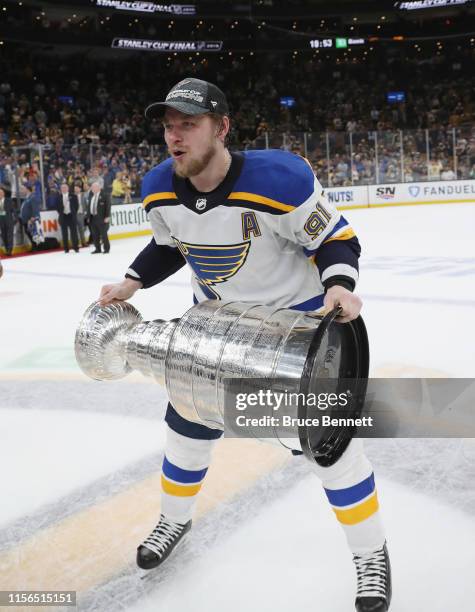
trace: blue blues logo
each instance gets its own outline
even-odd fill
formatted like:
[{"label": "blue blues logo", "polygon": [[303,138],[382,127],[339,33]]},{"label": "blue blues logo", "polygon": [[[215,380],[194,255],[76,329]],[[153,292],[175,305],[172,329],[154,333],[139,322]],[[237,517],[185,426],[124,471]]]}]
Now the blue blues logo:
[{"label": "blue blues logo", "polygon": [[246,241],[238,244],[228,245],[200,245],[181,242],[175,238],[174,239],[179,249],[193,270],[202,290],[209,299],[221,299],[219,294],[213,288],[214,285],[225,282],[234,275],[241,269],[245,262],[250,249],[251,241]]},{"label": "blue blues logo", "polygon": [[413,197],[417,197],[420,191],[420,187],[416,185],[412,185],[408,187],[409,194]]}]

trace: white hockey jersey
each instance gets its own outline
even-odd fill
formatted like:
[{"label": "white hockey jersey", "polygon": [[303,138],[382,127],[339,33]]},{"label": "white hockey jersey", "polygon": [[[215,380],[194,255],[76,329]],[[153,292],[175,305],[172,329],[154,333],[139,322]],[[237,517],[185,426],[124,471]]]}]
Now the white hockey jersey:
[{"label": "white hockey jersey", "polygon": [[[174,175],[172,159],[168,159],[149,171],[144,178],[142,192],[144,206],[148,213],[156,244],[178,248],[193,271],[193,288],[196,300],[215,299],[252,302],[304,310],[318,309],[323,304],[324,282],[335,275],[357,281],[359,245],[352,229],[333,204],[329,202],[309,163],[303,157],[279,150],[259,150],[232,154],[232,162],[226,178],[213,192],[199,193],[188,180]],[[332,248],[322,248],[332,242]]]}]

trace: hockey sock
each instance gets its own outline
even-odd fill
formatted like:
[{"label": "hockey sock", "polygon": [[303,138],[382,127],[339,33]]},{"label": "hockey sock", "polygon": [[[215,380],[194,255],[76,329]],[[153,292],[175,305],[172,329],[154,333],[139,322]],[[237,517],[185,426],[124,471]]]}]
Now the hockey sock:
[{"label": "hockey sock", "polygon": [[345,533],[351,553],[361,554],[373,551],[383,546],[386,538],[380,515],[379,506],[372,466],[364,452],[362,441],[358,439],[353,439],[341,458],[332,466],[325,468],[315,464],[316,473],[321,479],[328,499]]},{"label": "hockey sock", "polygon": [[193,439],[182,435],[167,427],[167,439],[165,455],[162,466],[161,483],[161,512],[167,518],[173,521],[184,524],[191,519],[198,495],[205,477],[210,462],[212,450],[216,440]]}]

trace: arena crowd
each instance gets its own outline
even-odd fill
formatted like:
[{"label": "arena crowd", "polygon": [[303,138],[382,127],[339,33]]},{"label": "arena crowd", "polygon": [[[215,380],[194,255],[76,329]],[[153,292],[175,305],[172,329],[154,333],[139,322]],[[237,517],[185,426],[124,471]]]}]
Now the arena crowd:
[{"label": "arena crowd", "polygon": [[[63,182],[87,191],[97,179],[115,204],[139,199],[142,176],[166,155],[159,121],[145,122],[143,111],[149,102],[160,99],[170,86],[187,74],[214,81],[225,90],[231,105],[232,121],[231,148],[283,148],[308,156],[324,186],[340,186],[389,182],[475,178],[475,116],[473,63],[475,54],[473,46],[455,48],[424,55],[397,53],[392,50],[360,53],[359,58],[323,58],[316,54],[275,54],[274,62],[261,62],[256,56],[148,57],[103,62],[79,56],[67,56],[58,62],[57,57],[37,56],[27,51],[16,53],[13,59],[4,54],[0,60],[0,184],[18,198],[21,185],[28,183],[42,197],[42,183],[47,208]],[[404,102],[388,102],[388,92],[404,92]],[[294,98],[294,107],[282,106],[282,97]]]}]

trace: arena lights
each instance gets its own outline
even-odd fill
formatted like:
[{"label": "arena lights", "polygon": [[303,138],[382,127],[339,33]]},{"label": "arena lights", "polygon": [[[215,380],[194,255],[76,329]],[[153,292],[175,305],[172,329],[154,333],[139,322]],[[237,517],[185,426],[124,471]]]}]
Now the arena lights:
[{"label": "arena lights", "polygon": [[162,12],[180,15],[196,15],[196,5],[165,4],[160,4],[148,1],[136,1],[114,0],[96,0],[96,6],[100,8],[109,8],[113,9],[146,13]]},{"label": "arena lights", "polygon": [[125,38],[114,38],[110,47],[117,49],[142,51],[163,52],[218,52],[222,50],[224,44],[223,41],[163,41]]},{"label": "arena lights", "polygon": [[447,7],[467,4],[471,0],[410,0],[412,1],[395,2],[395,8],[402,10],[416,10],[436,8],[443,7]]}]

